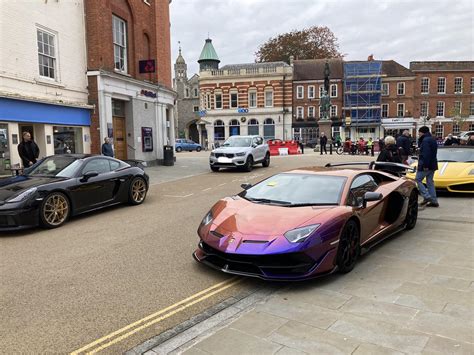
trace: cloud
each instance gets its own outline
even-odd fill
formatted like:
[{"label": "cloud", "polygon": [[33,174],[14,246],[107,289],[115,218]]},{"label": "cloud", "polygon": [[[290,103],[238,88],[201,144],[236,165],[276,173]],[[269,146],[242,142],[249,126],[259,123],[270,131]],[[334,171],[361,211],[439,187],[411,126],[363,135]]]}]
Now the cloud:
[{"label": "cloud", "polygon": [[171,18],[172,60],[174,64],[178,51],[177,41],[181,41],[183,55],[188,65],[188,77],[199,70],[197,61],[208,34],[212,40],[222,65],[252,62],[256,59],[254,55],[260,45],[270,38],[295,29],[301,29],[316,25],[328,26],[335,34],[338,39],[340,51],[347,54],[346,60],[365,60],[369,54],[374,54],[376,59],[393,59],[406,66],[413,60],[474,60],[474,10],[473,2],[469,0],[459,0],[452,2],[441,0],[419,0],[415,2],[407,0],[291,0],[173,0],[170,6]]}]

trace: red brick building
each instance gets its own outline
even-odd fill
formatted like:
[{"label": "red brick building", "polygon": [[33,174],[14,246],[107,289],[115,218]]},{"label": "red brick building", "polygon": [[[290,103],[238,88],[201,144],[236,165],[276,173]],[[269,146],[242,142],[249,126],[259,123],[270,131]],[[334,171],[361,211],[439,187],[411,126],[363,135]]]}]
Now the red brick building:
[{"label": "red brick building", "polygon": [[200,57],[200,75],[199,79],[200,101],[201,110],[204,114],[201,120],[200,135],[206,135],[209,144],[222,141],[233,135],[260,135],[267,139],[291,139],[292,67],[286,63],[282,62],[254,63],[227,65],[219,68],[219,60],[210,39],[207,39]]},{"label": "red brick building", "polygon": [[175,94],[172,89],[171,74],[169,0],[115,0],[105,1],[85,0],[89,102],[95,106],[91,121],[91,149],[93,153],[99,153],[101,143],[105,137],[112,137],[116,156],[121,159],[139,159],[154,163],[160,162],[163,158],[163,145],[174,143],[174,130],[173,107]]},{"label": "red brick building", "polygon": [[460,131],[474,130],[474,61],[437,61],[435,62],[410,62],[410,69],[416,76],[415,84],[414,111],[415,118],[417,118],[420,126],[424,124],[431,127],[433,134],[440,138],[444,138],[450,133],[457,135]]},{"label": "red brick building", "polygon": [[[294,72],[293,75],[293,137],[299,140],[305,144],[312,144],[319,136],[319,128],[318,123],[321,116],[320,107],[320,100],[321,94],[324,89],[324,72],[326,59],[317,60],[294,60],[293,65]],[[329,93],[331,101],[330,118],[332,122],[332,132],[325,132],[325,134],[333,136],[341,134],[341,128],[343,121],[343,113],[342,109],[343,105],[343,61],[339,59],[328,59],[330,71],[330,88]]]}]

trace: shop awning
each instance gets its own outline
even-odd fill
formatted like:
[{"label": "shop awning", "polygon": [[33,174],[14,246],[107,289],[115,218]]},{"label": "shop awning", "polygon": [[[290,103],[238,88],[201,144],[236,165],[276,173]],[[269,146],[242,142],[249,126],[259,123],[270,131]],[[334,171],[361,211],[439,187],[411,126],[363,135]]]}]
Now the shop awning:
[{"label": "shop awning", "polygon": [[90,110],[86,108],[80,108],[60,105],[48,104],[30,101],[5,98],[0,98],[0,121],[28,122],[37,123],[76,126],[90,126]]},{"label": "shop awning", "polygon": [[414,125],[410,124],[405,124],[401,123],[399,124],[382,124],[382,127],[385,129],[413,129],[415,128]]}]

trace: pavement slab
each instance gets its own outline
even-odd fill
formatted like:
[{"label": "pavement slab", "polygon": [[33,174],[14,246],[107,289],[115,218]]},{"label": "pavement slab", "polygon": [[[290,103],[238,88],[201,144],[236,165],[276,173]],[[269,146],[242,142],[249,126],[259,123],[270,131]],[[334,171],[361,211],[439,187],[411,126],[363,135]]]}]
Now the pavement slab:
[{"label": "pavement slab", "polygon": [[365,342],[409,353],[417,353],[422,351],[429,339],[428,335],[418,332],[393,324],[385,322],[371,320],[367,318],[345,314],[337,322],[328,329],[329,331],[357,339],[361,339]]},{"label": "pavement slab", "polygon": [[473,344],[463,342],[442,337],[438,336],[431,336],[427,344],[422,352],[423,355],[436,354],[444,355],[448,354],[465,355],[472,355],[474,352],[474,348]]},{"label": "pavement slab", "polygon": [[359,346],[352,354],[353,355],[400,355],[407,354],[402,352],[376,345],[367,343],[364,343]]},{"label": "pavement slab", "polygon": [[350,354],[357,348],[360,343],[355,339],[313,327],[307,325],[299,322],[291,321],[280,328],[269,337],[271,341],[312,354]]},{"label": "pavement slab", "polygon": [[288,320],[283,318],[277,317],[267,313],[263,312],[254,311],[246,314],[239,319],[232,323],[230,326],[232,329],[236,329],[242,332],[259,337],[264,338],[268,337],[272,333],[279,328],[284,324],[288,322]]}]

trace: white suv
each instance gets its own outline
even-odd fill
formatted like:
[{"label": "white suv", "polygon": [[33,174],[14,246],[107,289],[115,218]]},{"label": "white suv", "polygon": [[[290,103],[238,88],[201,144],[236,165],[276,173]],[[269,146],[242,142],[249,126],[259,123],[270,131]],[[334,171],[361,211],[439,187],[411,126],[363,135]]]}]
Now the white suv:
[{"label": "white suv", "polygon": [[270,164],[270,153],[268,145],[264,141],[262,137],[258,136],[230,136],[221,147],[212,150],[209,160],[211,170],[215,172],[222,168],[227,168],[231,167],[238,168],[242,168],[247,171],[251,171],[254,164],[261,163],[264,167],[268,167]]}]

